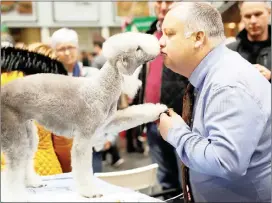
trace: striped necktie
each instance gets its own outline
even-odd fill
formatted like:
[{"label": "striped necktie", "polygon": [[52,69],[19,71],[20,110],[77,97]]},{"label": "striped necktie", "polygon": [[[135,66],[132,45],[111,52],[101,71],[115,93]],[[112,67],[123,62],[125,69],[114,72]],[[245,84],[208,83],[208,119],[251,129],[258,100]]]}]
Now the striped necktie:
[{"label": "striped necktie", "polygon": [[[189,83],[187,86],[185,93],[183,97],[183,101],[182,116],[183,120],[185,121],[188,126],[192,127],[192,118],[194,102],[194,87]],[[182,186],[184,197],[184,203],[194,202],[193,198],[189,181],[189,168],[187,167],[182,163],[182,168],[181,166],[182,172]]]}]

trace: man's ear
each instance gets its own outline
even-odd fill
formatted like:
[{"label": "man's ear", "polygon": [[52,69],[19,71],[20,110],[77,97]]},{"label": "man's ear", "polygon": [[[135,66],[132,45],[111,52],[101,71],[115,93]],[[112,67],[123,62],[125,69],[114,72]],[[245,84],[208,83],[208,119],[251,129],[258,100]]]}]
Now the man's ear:
[{"label": "man's ear", "polygon": [[195,36],[195,40],[194,38],[195,42],[194,48],[195,46],[195,48],[199,48],[203,46],[205,38],[205,33],[202,31],[200,31],[196,33]]}]

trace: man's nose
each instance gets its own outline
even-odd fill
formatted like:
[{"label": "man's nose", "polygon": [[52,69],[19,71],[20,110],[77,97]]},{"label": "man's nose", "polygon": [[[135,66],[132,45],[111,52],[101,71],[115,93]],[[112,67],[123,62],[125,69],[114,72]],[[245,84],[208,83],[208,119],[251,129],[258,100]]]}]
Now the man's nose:
[{"label": "man's nose", "polygon": [[250,23],[254,23],[253,24],[257,22],[257,17],[253,15],[252,15],[250,19]]},{"label": "man's nose", "polygon": [[160,46],[160,50],[161,49],[165,47],[165,40],[163,36],[162,36],[159,41]]}]

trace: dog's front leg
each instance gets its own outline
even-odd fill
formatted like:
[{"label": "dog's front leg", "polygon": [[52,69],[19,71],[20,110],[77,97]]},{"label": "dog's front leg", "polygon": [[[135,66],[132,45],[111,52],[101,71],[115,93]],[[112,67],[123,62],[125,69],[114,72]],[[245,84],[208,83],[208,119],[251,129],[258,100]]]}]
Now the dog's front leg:
[{"label": "dog's front leg", "polygon": [[78,189],[80,194],[85,197],[92,198],[103,196],[98,192],[98,189],[94,183],[93,169],[92,164],[93,166],[92,159],[93,151],[91,135],[81,134],[77,135],[76,135],[73,141],[72,156],[72,169],[74,178],[75,180],[77,190]]},{"label": "dog's front leg", "polygon": [[160,104],[153,104],[147,103],[149,104],[134,105],[122,110],[118,110],[113,116],[109,123],[104,127],[104,132],[107,133],[118,133],[125,130],[147,123],[152,122],[158,119],[159,119],[159,115],[164,112],[168,109],[166,105]]}]

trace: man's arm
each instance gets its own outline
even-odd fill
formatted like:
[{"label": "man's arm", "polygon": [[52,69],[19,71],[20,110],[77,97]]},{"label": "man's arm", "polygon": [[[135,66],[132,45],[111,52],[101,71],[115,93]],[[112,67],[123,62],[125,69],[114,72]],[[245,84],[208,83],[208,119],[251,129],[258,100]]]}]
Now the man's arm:
[{"label": "man's arm", "polygon": [[239,88],[226,87],[215,91],[207,102],[207,105],[204,114],[204,127],[206,131],[207,135],[200,135],[199,132],[192,132],[180,117],[179,125],[176,123],[174,127],[170,129],[166,139],[171,144],[175,147],[183,163],[193,170],[210,175],[217,176],[229,179],[241,176],[246,173],[252,155],[262,135],[267,119],[259,105],[243,90]]}]

